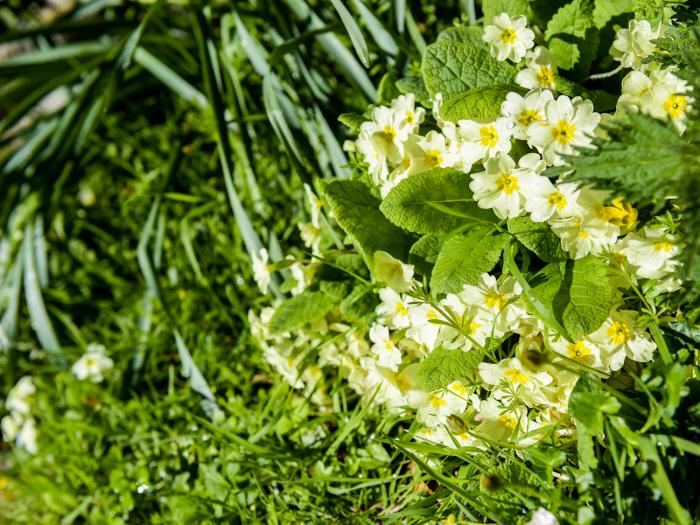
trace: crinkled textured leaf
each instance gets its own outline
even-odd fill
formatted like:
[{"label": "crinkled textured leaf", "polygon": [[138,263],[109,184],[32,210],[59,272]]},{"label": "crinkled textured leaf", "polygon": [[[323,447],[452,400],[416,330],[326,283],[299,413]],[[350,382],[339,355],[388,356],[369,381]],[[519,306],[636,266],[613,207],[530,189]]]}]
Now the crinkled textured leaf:
[{"label": "crinkled textured leaf", "polygon": [[443,40],[463,43],[488,50],[488,44],[483,39],[483,28],[476,26],[459,26],[457,27],[450,27],[441,32],[438,36],[436,41],[443,41]]},{"label": "crinkled textured leaf", "polygon": [[495,16],[505,12],[510,16],[524,15],[530,20],[532,16],[532,10],[528,1],[526,0],[484,0],[482,6],[484,14],[484,24],[490,24]]},{"label": "crinkled textured leaf", "polygon": [[444,236],[440,234],[427,234],[414,243],[409,252],[409,263],[415,266],[419,273],[426,275],[430,274],[442,246],[444,240]]},{"label": "crinkled textured leaf", "polygon": [[430,284],[433,293],[453,293],[461,291],[465,284],[476,285],[479,281],[481,274],[492,270],[498,262],[502,251],[509,239],[508,235],[496,232],[491,226],[477,226],[472,228],[465,234],[459,234],[449,238],[444,243],[433,269]]},{"label": "crinkled textured leaf", "polygon": [[460,349],[450,349],[438,348],[421,361],[415,375],[416,384],[420,389],[428,392],[438,390],[445,387],[455,380],[473,377],[475,370],[484,357],[484,351],[477,349],[465,352]]},{"label": "crinkled textured leaf", "polygon": [[469,187],[470,176],[456,169],[446,168],[437,168],[412,176],[402,181],[392,189],[381,204],[380,209],[391,222],[400,227],[415,233],[445,233],[468,222],[495,222],[496,218],[490,211],[479,208]]},{"label": "crinkled textured leaf", "polygon": [[272,333],[283,333],[300,327],[328,313],[337,303],[335,298],[320,291],[305,291],[289,299],[282,303],[276,310],[270,322],[270,329]]},{"label": "crinkled textured leaf", "polygon": [[423,56],[422,65],[422,74],[427,90],[432,97],[441,92],[446,98],[476,87],[498,84],[512,84],[517,69],[505,62],[499,62],[483,49],[471,45],[444,40],[428,46]]},{"label": "crinkled textured leaf", "polygon": [[[579,47],[577,43],[567,41],[558,37],[552,37],[549,42],[549,48],[556,59],[557,65],[559,68],[567,70],[572,69],[578,62],[580,55]],[[557,88],[560,87],[559,77],[557,80]],[[563,92],[560,88],[559,91]]]},{"label": "crinkled textured leaf", "polygon": [[550,226],[546,223],[538,223],[534,222],[528,217],[513,218],[508,220],[508,231],[513,234],[520,243],[533,252],[541,259],[546,262],[564,261],[568,258],[567,252],[562,249],[560,240],[552,231]]},{"label": "crinkled textured leaf", "polygon": [[367,265],[371,268],[373,264],[373,255],[376,250],[384,250],[400,260],[406,260],[408,249],[412,241],[406,234],[386,219],[379,210],[380,201],[370,193],[369,188],[360,181],[338,180],[328,184],[325,188],[325,195],[338,223],[351,238],[358,249],[362,253]]},{"label": "crinkled textured leaf", "polygon": [[572,2],[560,8],[548,23],[545,33],[545,37],[548,41],[553,35],[560,34],[566,34],[582,38],[584,37],[587,29],[593,25],[593,0],[573,0]]},{"label": "crinkled textured leaf", "polygon": [[594,256],[590,256],[574,261],[568,260],[564,266],[557,263],[550,264],[541,270],[533,280],[533,293],[554,316],[566,331],[569,337],[578,338],[595,331],[608,317],[612,304],[614,288],[608,275],[609,269],[604,261]]},{"label": "crinkled textured leaf", "polygon": [[572,337],[577,338],[592,333],[607,319],[612,305],[614,288],[609,277],[609,268],[603,260],[594,256],[590,256],[574,261],[567,261],[563,285],[555,301],[555,314],[562,305],[562,325]]},{"label": "crinkled textured leaf", "polygon": [[624,13],[633,12],[638,0],[595,0],[595,3],[592,16],[593,16],[593,21],[596,27],[600,28],[604,27],[609,20],[614,17]]},{"label": "crinkled textured leaf", "polygon": [[441,116],[446,120],[454,122],[464,119],[482,121],[493,121],[501,115],[501,106],[508,93],[515,91],[520,93],[521,89],[515,86],[501,85],[485,86],[474,88],[462,94],[453,96],[445,100],[441,109]]},{"label": "crinkled textured leaf", "polygon": [[583,425],[587,430],[594,434],[600,434],[603,430],[603,418],[604,414],[615,414],[620,408],[620,403],[610,394],[604,390],[598,378],[588,375],[584,375],[579,378],[572,392],[569,403],[569,410],[579,424]]},{"label": "crinkled textured leaf", "polygon": [[348,320],[363,325],[367,323],[367,318],[373,314],[374,310],[378,303],[378,299],[377,295],[370,286],[364,285],[357,285],[348,296],[344,298],[340,304],[340,311],[342,316]]}]

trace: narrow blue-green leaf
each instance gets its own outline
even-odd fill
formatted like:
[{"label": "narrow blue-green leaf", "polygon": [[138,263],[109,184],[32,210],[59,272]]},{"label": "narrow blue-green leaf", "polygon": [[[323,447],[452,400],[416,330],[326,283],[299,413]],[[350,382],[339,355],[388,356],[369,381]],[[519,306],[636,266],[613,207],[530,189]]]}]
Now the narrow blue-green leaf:
[{"label": "narrow blue-green leaf", "polygon": [[336,177],[341,178],[347,178],[350,174],[350,168],[347,166],[348,162],[344,152],[329,125],[322,112],[318,106],[314,106],[316,118],[323,139]]},{"label": "narrow blue-green leaf", "polygon": [[394,6],[397,29],[400,34],[404,32],[406,16],[406,0],[394,0]]},{"label": "narrow blue-green leaf", "polygon": [[39,215],[35,221],[34,226],[34,249],[37,273],[40,285],[42,288],[48,285],[49,280],[47,254],[46,251],[46,242],[44,234],[44,225],[43,216]]},{"label": "narrow blue-green leaf", "polygon": [[[316,36],[316,38],[333,60],[337,62],[339,66],[343,71],[347,78],[356,84],[370,101],[376,100],[376,89],[364,69],[355,59],[352,54],[345,47],[336,35],[327,33],[323,33]],[[296,18],[301,21],[310,20],[309,25],[309,29],[320,29],[325,26],[324,22],[310,9],[306,3],[301,0],[285,0],[285,2],[292,10]]]},{"label": "narrow blue-green leaf", "polygon": [[92,56],[104,53],[113,48],[113,43],[95,42],[86,42],[82,43],[73,43],[63,44],[58,47],[38,50],[24,53],[0,62],[0,70],[28,66],[32,66],[46,64],[52,64],[59,60],[76,59],[86,56]]},{"label": "narrow blue-green leaf", "polygon": [[290,128],[286,120],[278,99],[275,87],[276,81],[276,77],[273,73],[265,77],[263,81],[263,100],[269,120],[275,132],[285,148],[299,165],[303,164],[303,159]]},{"label": "narrow blue-green leaf", "polygon": [[418,50],[421,55],[423,54],[427,46],[427,45],[409,9],[406,13],[405,17],[409,34],[414,44]]},{"label": "narrow blue-green leaf", "polygon": [[206,380],[194,361],[178,330],[174,328],[173,332],[175,339],[179,357],[182,365],[182,373],[188,380],[191,388],[203,397],[202,406],[208,417],[214,421],[220,420],[223,415],[216,402],[216,400]]},{"label": "narrow blue-green leaf", "polygon": [[6,287],[7,304],[0,324],[0,330],[4,335],[6,339],[5,341],[0,340],[0,350],[6,350],[6,344],[11,344],[14,340],[17,332],[21,285],[22,281],[23,258],[17,256],[11,269],[8,273],[8,283],[9,291]]},{"label": "narrow blue-green leaf", "polygon": [[399,50],[398,46],[392,36],[374,14],[364,4],[362,0],[352,0],[353,7],[360,15],[364,21],[368,31],[378,46],[385,52],[390,55],[396,55]]},{"label": "narrow blue-green leaf", "polygon": [[25,224],[23,247],[24,269],[24,287],[31,324],[43,349],[50,353],[58,353],[61,348],[48,315],[39,284],[33,247],[34,241],[32,224]]},{"label": "narrow blue-green leaf", "polygon": [[234,22],[243,48],[254,69],[258,75],[265,77],[269,72],[268,56],[266,51],[254,37],[249,32],[238,14],[234,11],[233,16]]},{"label": "narrow blue-green leaf", "polygon": [[331,0],[331,2],[338,13],[347,31],[355,50],[363,65],[368,68],[370,65],[368,48],[360,29],[350,13],[340,0]]},{"label": "narrow blue-green leaf", "polygon": [[158,59],[142,47],[138,47],[134,54],[134,61],[143,67],[167,86],[177,95],[185,100],[202,108],[206,108],[208,104],[205,95],[198,90]]}]

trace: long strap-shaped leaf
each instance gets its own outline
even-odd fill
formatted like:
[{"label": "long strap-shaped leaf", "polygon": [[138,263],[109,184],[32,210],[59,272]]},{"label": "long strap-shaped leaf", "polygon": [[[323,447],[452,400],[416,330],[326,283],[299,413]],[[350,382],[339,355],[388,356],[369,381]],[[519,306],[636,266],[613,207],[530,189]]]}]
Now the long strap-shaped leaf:
[{"label": "long strap-shaped leaf", "polygon": [[338,13],[346,29],[357,54],[363,65],[368,68],[370,65],[369,54],[366,42],[359,27],[350,13],[340,0],[331,0],[331,2]]},{"label": "long strap-shaped leaf", "polygon": [[34,247],[34,226],[28,222],[25,226],[23,245],[24,283],[25,294],[31,323],[44,350],[52,354],[58,354],[61,348],[48,315],[40,288],[36,265]]},{"label": "long strap-shaped leaf", "polygon": [[[201,10],[195,9],[194,30],[199,49],[200,58],[202,65],[204,82],[210,107],[216,122],[218,138],[218,152],[228,198],[239,230],[250,257],[257,257],[263,245],[245,209],[242,204],[234,183],[232,175],[233,171],[232,166],[233,153],[224,116],[225,112],[220,90],[221,86],[217,81],[216,72],[219,70],[215,45],[211,39],[208,22]],[[276,296],[282,297],[276,277],[273,275],[270,284],[270,288]]]},{"label": "long strap-shaped leaf", "polygon": [[[337,63],[347,77],[361,89],[367,98],[371,101],[376,100],[376,89],[361,65],[356,61],[350,52],[334,34],[323,33],[316,36],[320,44]],[[302,0],[285,0],[285,2],[291,9],[298,20],[310,20],[309,27],[313,29],[321,28],[325,25],[318,15]]]}]

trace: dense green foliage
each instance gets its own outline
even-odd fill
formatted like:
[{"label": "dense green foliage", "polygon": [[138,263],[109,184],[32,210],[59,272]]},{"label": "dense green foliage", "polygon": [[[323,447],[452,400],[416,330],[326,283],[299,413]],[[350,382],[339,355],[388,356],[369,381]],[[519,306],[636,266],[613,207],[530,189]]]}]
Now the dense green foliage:
[{"label": "dense green foliage", "polygon": [[[606,125],[608,139],[596,138],[598,149],[567,160],[573,178],[619,191],[642,208],[642,221],[662,212],[687,241],[688,292],[643,302],[661,357],[618,379],[630,382],[625,393],[591,375],[578,382],[570,406],[578,433],[576,449],[561,450],[555,437],[538,447],[492,447],[479,452],[411,441],[416,426],[411,418],[373,411],[337,376],[327,383],[331,411],[310,402],[314,392],[293,389],[266,363],[252,338],[247,311],[267,305],[253,279],[249,259],[265,246],[277,271],[269,285],[274,298],[287,298],[270,322],[273,332],[295,331],[338,306],[344,322],[363,325],[376,304],[368,294],[374,252],[380,249],[415,265],[434,293],[453,291],[497,266],[538,259],[543,263],[528,300],[563,306],[544,313],[573,336],[600,325],[613,298],[597,259],[568,261],[550,231],[522,217],[498,227],[492,215],[474,204],[465,174],[447,169],[404,180],[382,202],[362,180],[360,165],[342,149],[371,104],[387,103],[400,92],[414,93],[425,106],[438,91],[446,96],[444,111],[452,118],[491,118],[514,81],[515,67],[491,58],[473,24],[505,11],[537,20],[562,70],[561,93],[588,93],[600,110],[610,109],[611,78],[589,79],[614,67],[600,59],[610,47],[614,25],[625,22],[640,5],[633,1],[474,1],[304,0],[67,2],[65,12],[12,0],[0,7],[0,47],[0,153],[0,361],[2,398],[22,376],[32,374],[38,387],[33,410],[39,426],[39,451],[35,456],[4,443],[0,452],[0,523],[433,523],[445,520],[506,523],[527,519],[541,505],[581,523],[657,522],[659,515],[676,522],[698,518],[700,403],[696,298],[700,292],[700,220],[697,184],[700,119],[691,114],[682,140],[669,125],[638,115]],[[335,250],[324,259],[318,283],[290,299],[284,255],[308,256],[295,224],[306,221],[304,181],[323,191],[340,229],[328,227]],[[415,376],[427,391],[472,374],[480,356],[442,349],[423,362]],[[77,380],[69,369],[91,341],[106,345],[116,365],[102,386]],[[659,56],[690,71],[688,81],[698,82],[694,31],[682,28],[660,45]],[[641,2],[644,16],[663,16],[667,1]],[[690,26],[693,12],[678,8]],[[470,256],[450,257],[461,246]],[[494,223],[467,230],[475,221]]]}]

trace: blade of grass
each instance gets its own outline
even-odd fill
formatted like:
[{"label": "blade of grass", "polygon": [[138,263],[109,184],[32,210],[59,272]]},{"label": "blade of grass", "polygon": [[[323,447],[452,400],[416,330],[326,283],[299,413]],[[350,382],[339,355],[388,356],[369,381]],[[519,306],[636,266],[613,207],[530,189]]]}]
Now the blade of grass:
[{"label": "blade of grass", "polygon": [[64,361],[60,353],[61,348],[48,315],[39,285],[39,281],[35,263],[33,227],[29,223],[25,225],[23,247],[24,269],[24,286],[27,305],[32,326],[43,349],[57,357],[60,362]]},{"label": "blade of grass", "polygon": [[368,31],[378,46],[385,52],[390,55],[394,56],[398,53],[399,49],[394,39],[384,26],[370,10],[365,5],[362,0],[352,0],[352,4],[354,8],[360,15],[364,21]]},{"label": "blade of grass", "polygon": [[369,52],[362,32],[350,13],[340,0],[331,0],[331,1],[347,31],[357,55],[362,63],[366,68],[370,68]]}]

